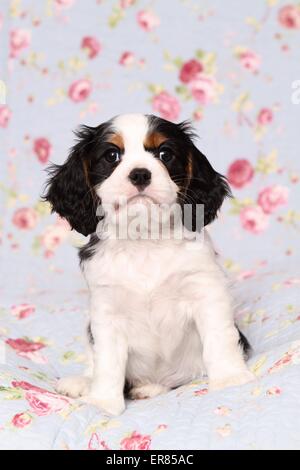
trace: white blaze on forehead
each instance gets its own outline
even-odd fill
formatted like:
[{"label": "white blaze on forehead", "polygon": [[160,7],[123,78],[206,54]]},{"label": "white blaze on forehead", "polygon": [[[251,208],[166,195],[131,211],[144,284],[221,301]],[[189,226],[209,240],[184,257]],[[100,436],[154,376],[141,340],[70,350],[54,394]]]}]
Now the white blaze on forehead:
[{"label": "white blaze on forehead", "polygon": [[146,116],[142,114],[124,114],[116,117],[113,122],[113,126],[119,134],[120,133],[124,141],[125,153],[130,152],[132,155],[140,153],[144,148],[144,142],[149,129],[148,120]]},{"label": "white blaze on forehead", "polygon": [[[132,170],[136,168],[145,168],[151,172],[151,181],[144,191],[147,196],[155,201],[168,204],[172,203],[176,200],[177,196],[178,187],[171,179],[166,168],[163,165],[149,150],[146,150],[144,146],[147,142],[147,135],[149,132],[149,124],[147,116],[140,114],[124,114],[115,117],[112,121],[112,135],[115,139],[115,145],[119,145],[125,151],[120,161],[112,172],[110,176],[101,183],[96,190],[103,204],[107,204],[115,207],[122,205],[131,198],[139,193],[138,189],[132,183],[129,177]],[[114,215],[115,210],[111,211]]]}]

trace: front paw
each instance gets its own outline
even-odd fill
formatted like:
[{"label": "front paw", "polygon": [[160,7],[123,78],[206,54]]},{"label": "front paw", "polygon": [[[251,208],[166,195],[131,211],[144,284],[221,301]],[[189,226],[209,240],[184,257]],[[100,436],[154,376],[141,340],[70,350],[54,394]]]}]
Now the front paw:
[{"label": "front paw", "polygon": [[99,396],[89,395],[81,398],[86,403],[90,404],[107,413],[114,416],[118,416],[118,415],[122,414],[125,409],[125,401],[123,395],[122,397],[112,398],[102,398]]},{"label": "front paw", "polygon": [[241,372],[239,372],[233,375],[231,375],[216,379],[213,379],[209,381],[209,391],[215,391],[220,390],[224,388],[243,385],[252,381],[256,380],[256,379],[255,375],[251,372],[247,370]]},{"label": "front paw", "polygon": [[64,395],[68,396],[72,398],[76,398],[80,397],[89,393],[90,386],[91,382],[91,378],[84,376],[69,376],[58,380],[55,388],[58,393]]}]

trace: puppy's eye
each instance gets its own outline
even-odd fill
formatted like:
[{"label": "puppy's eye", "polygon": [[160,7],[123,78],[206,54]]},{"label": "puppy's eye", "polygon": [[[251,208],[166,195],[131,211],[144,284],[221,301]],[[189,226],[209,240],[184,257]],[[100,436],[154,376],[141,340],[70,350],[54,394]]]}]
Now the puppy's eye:
[{"label": "puppy's eye", "polygon": [[173,152],[169,149],[163,149],[159,151],[158,156],[158,157],[162,162],[167,163],[171,161],[174,157],[174,156]]},{"label": "puppy's eye", "polygon": [[115,149],[111,149],[106,152],[104,156],[105,160],[109,163],[115,163],[120,161],[121,155],[119,150]]}]

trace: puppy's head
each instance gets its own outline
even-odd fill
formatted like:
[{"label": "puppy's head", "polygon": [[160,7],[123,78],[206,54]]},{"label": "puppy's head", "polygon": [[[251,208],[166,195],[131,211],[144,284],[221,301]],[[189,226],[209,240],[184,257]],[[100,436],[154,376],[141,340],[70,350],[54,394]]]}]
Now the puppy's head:
[{"label": "puppy's head", "polygon": [[230,195],[230,190],[223,176],[216,172],[205,157],[193,144],[193,133],[188,123],[175,124],[151,115],[128,114],[118,116],[107,122],[96,127],[82,126],[77,133],[78,141],[72,149],[67,161],[62,166],[54,165],[49,169],[50,176],[45,197],[52,205],[53,210],[68,220],[72,228],[85,235],[95,232],[98,220],[96,215],[97,207],[101,204],[111,205],[117,211],[121,200],[129,204],[136,201],[146,204],[172,204],[176,202],[180,204],[204,205],[204,224],[206,225],[213,221],[225,197]]}]

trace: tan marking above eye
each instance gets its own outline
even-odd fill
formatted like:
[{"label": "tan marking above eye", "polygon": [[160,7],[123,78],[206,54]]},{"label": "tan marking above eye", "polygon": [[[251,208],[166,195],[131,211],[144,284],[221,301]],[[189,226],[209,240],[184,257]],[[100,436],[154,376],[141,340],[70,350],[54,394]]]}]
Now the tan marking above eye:
[{"label": "tan marking above eye", "polygon": [[111,134],[108,139],[108,143],[110,143],[117,146],[120,150],[124,150],[124,144],[123,137],[119,134]]},{"label": "tan marking above eye", "polygon": [[169,139],[164,135],[158,132],[152,132],[147,135],[145,139],[144,144],[145,149],[149,148],[150,149],[158,148],[164,142]]}]

